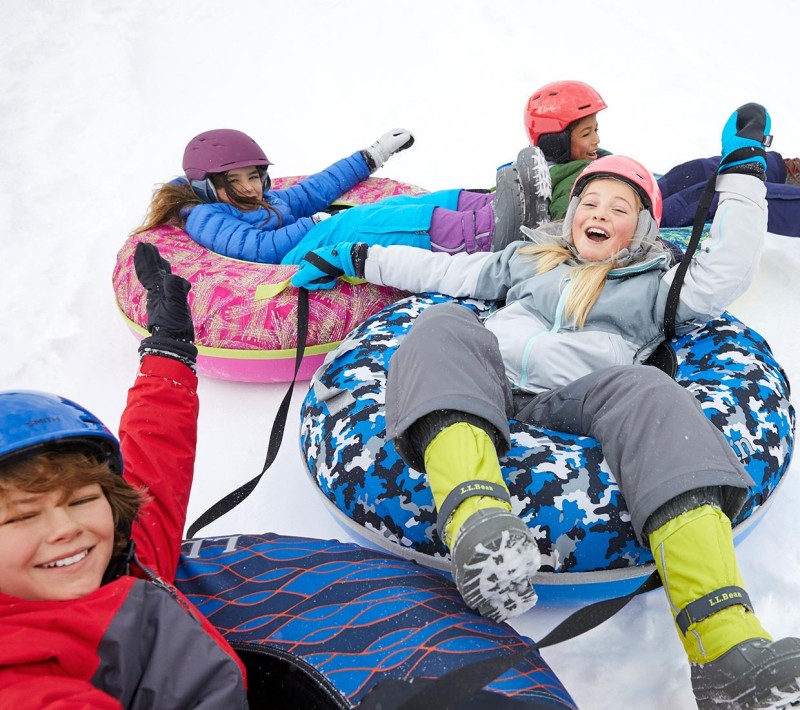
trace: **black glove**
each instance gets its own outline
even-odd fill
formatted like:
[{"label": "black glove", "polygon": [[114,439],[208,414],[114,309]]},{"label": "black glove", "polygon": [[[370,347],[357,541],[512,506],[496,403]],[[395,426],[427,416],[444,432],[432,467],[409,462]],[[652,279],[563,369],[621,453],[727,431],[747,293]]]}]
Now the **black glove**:
[{"label": "black glove", "polygon": [[172,273],[170,263],[162,258],[156,246],[145,242],[139,242],[134,255],[134,264],[137,276],[147,292],[147,328],[151,335],[143,340],[139,349],[140,355],[155,354],[180,360],[194,369],[196,361],[197,350],[193,343],[194,337],[194,328],[187,297],[191,285],[187,280]]},{"label": "black glove", "polygon": [[768,134],[771,129],[771,118],[764,106],[756,103],[749,103],[741,106],[733,112],[723,128],[722,137],[722,154],[718,173],[742,173],[754,175],[764,180],[766,175],[766,154],[764,148],[771,144],[772,136]]}]

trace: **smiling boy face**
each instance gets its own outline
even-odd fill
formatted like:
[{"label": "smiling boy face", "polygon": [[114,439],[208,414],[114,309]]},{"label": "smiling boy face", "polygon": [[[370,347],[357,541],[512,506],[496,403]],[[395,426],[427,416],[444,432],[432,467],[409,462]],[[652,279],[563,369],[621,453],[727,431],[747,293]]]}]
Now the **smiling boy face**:
[{"label": "smiling boy face", "polygon": [[80,598],[98,589],[113,553],[115,530],[112,509],[100,485],[94,483],[66,492],[60,489],[44,493],[32,493],[16,488],[8,489],[0,494],[0,593],[30,600],[67,600]]},{"label": "smiling boy face", "polygon": [[592,161],[598,158],[598,150],[600,142],[598,124],[596,114],[592,114],[579,120],[571,127],[570,134],[570,160],[587,160]]}]

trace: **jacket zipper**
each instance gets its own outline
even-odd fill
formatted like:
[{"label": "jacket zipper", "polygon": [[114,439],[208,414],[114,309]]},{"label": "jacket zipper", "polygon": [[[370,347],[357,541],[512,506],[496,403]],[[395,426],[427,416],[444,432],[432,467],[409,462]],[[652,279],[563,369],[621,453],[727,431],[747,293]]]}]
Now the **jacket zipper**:
[{"label": "jacket zipper", "polygon": [[[560,294],[559,298],[553,318],[553,324],[548,332],[551,333],[558,332],[562,324],[565,305],[571,286],[571,276],[567,276],[563,281],[564,285]],[[545,333],[540,333],[531,337],[526,344],[520,365],[520,385],[525,386],[528,381],[528,365],[530,353],[535,341]]]}]

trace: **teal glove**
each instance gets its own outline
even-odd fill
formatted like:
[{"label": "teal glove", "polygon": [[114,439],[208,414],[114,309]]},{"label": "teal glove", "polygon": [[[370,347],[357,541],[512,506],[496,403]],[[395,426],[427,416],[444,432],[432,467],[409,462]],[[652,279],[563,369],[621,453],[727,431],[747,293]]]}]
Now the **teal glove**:
[{"label": "teal glove", "polygon": [[307,253],[300,262],[297,272],[290,278],[293,286],[310,290],[328,289],[333,287],[338,277],[342,275],[357,278],[363,278],[366,257],[367,245],[362,243],[343,242],[331,247],[322,247]]},{"label": "teal glove", "polygon": [[771,118],[764,106],[754,103],[747,103],[734,111],[724,126],[722,134],[722,154],[718,173],[735,172],[753,174],[764,179],[767,167],[765,149],[771,144],[772,136],[768,134],[771,129]]}]

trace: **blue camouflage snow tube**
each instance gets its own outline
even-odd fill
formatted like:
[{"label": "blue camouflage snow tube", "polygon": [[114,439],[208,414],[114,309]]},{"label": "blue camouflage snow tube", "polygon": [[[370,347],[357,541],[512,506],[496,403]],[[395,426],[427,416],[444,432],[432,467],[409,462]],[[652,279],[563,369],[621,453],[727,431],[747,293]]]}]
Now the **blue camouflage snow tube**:
[{"label": "blue camouflage snow tube", "polygon": [[[336,518],[364,541],[444,571],[449,569],[446,549],[436,531],[436,515],[432,495],[423,474],[406,466],[385,436],[384,401],[388,361],[417,316],[429,305],[454,300],[435,293],[409,297],[383,309],[352,332],[316,374],[301,409],[301,448],[310,474]],[[611,598],[633,591],[654,569],[651,553],[636,541],[628,510],[596,440],[511,420],[512,448],[500,461],[515,512],[536,534],[544,562],[535,583],[541,602],[563,604]],[[676,380],[698,398],[707,417],[722,431],[756,483],[734,524],[737,542],[751,529],[788,468],[793,445],[794,411],[789,400],[789,382],[764,339],[732,316],[725,314],[705,327],[674,341],[679,364]],[[483,314],[491,304],[468,299],[457,300]],[[680,446],[680,442],[660,441],[661,447]]]}]

